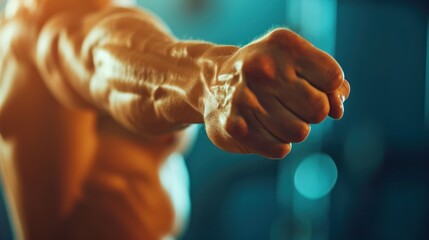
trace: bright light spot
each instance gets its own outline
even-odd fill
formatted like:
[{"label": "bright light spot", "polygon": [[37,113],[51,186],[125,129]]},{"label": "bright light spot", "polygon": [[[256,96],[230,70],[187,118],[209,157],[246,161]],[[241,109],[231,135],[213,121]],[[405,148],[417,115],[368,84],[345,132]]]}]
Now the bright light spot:
[{"label": "bright light spot", "polygon": [[182,155],[178,154],[172,154],[165,162],[161,168],[160,173],[160,179],[163,186],[170,198],[175,212],[174,232],[177,232],[184,228],[187,224],[191,209],[191,205],[189,193],[189,177],[185,161]]},{"label": "bright light spot", "polygon": [[115,4],[117,4],[123,6],[131,6],[136,5],[137,1],[135,0],[116,0]]},{"label": "bright light spot", "polygon": [[310,199],[317,199],[322,197],[329,193],[335,185],[337,178],[337,168],[333,160],[329,155],[320,153],[311,155],[303,160],[298,166],[295,173],[294,179],[294,183],[295,187],[300,194]]},{"label": "bright light spot", "polygon": [[219,74],[218,80],[221,82],[227,82],[233,79],[234,75],[230,74],[221,74],[220,76]]}]

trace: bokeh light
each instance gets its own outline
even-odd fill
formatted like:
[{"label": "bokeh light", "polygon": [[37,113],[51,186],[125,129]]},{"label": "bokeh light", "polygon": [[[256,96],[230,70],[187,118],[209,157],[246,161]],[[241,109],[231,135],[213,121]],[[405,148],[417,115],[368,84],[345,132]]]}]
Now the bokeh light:
[{"label": "bokeh light", "polygon": [[0,11],[3,11],[5,7],[6,1],[4,0],[0,0]]},{"label": "bokeh light", "polygon": [[337,168],[333,160],[329,155],[321,153],[317,153],[309,156],[304,159],[298,166],[295,173],[294,178],[294,184],[297,191],[302,195],[307,198],[312,199],[316,199],[320,198],[324,196],[330,192],[334,186],[337,180]]}]

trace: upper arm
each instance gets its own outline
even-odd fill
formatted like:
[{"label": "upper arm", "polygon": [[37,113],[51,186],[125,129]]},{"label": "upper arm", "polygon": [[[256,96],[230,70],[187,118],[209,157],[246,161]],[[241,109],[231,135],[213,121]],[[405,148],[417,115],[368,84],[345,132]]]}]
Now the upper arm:
[{"label": "upper arm", "polygon": [[108,45],[129,47],[135,49],[146,47],[143,39],[160,38],[171,38],[168,30],[159,19],[141,10],[111,6],[102,10],[81,13],[73,12],[61,12],[49,19],[43,26],[37,39],[36,54],[36,63],[47,86],[55,97],[63,104],[69,106],[100,107],[95,100],[90,88],[90,83],[95,73],[94,53],[97,48]]}]

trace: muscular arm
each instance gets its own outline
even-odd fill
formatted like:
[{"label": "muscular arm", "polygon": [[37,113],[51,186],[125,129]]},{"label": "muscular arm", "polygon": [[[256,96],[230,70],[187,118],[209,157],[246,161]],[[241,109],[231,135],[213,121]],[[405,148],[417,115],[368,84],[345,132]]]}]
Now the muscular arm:
[{"label": "muscular arm", "polygon": [[319,123],[326,117],[341,118],[343,111],[343,103],[348,96],[350,89],[337,62],[326,53],[316,48],[296,34],[286,29],[279,29],[240,49],[232,46],[221,46],[208,43],[176,40],[156,18],[140,10],[108,6],[92,11],[60,11],[45,24],[38,39],[36,60],[49,88],[64,104],[79,104],[94,107],[110,115],[120,123],[130,129],[141,134],[160,134],[182,128],[192,123],[205,123],[208,135],[214,144],[225,150],[242,153],[255,153],[274,158],[281,158],[291,150],[291,143],[304,141],[310,130],[310,124]]},{"label": "muscular arm", "polygon": [[39,38],[37,48],[37,61],[49,87],[60,100],[68,104],[86,104],[109,114],[126,127],[140,133],[156,134],[169,132],[192,123],[202,123],[204,107],[203,98],[209,80],[214,79],[216,70],[226,57],[233,54],[238,48],[231,46],[218,46],[203,42],[177,41],[159,21],[147,13],[139,10],[114,7],[108,7],[102,10],[78,15],[74,12],[64,12],[57,15],[44,26]]},{"label": "muscular arm", "polygon": [[[29,236],[46,236],[65,219],[70,227],[67,231],[78,229],[77,234],[88,232],[94,225],[105,226],[99,220],[112,221],[86,209],[103,209],[103,203],[113,203],[111,210],[115,211],[117,206],[126,206],[129,212],[121,211],[110,226],[116,226],[118,222],[128,226],[134,221],[127,213],[148,217],[157,216],[160,228],[153,228],[154,235],[164,233],[169,224],[162,212],[167,204],[148,207],[142,204],[134,190],[139,189],[152,198],[155,190],[162,196],[155,171],[149,161],[141,161],[147,155],[127,134],[118,141],[93,133],[98,117],[93,111],[77,111],[64,108],[65,105],[95,109],[102,114],[110,115],[127,128],[141,134],[161,134],[181,128],[189,124],[203,122],[212,142],[224,150],[242,153],[255,153],[274,158],[281,158],[290,151],[291,143],[303,141],[307,135],[311,124],[321,122],[328,114],[337,119],[343,114],[342,103],[349,94],[348,82],[344,81],[341,68],[332,58],[289,30],[278,29],[242,48],[200,42],[180,41],[174,38],[158,19],[143,11],[115,6],[108,0],[9,0],[5,21],[1,26],[3,47],[0,56],[3,94],[0,109],[0,131],[3,139],[13,139],[3,146],[16,169],[20,187],[15,196],[22,193],[22,219]],[[156,182],[147,187],[147,178],[140,182],[121,167],[134,172],[135,163],[141,164],[146,176],[150,176]],[[117,197],[108,197],[104,194],[88,196],[82,186],[105,191]],[[105,171],[115,169],[123,174],[104,175]],[[137,233],[141,231],[141,224],[134,224]],[[118,227],[117,235],[126,229]],[[93,218],[84,217],[80,214],[90,214]],[[152,214],[146,215],[148,209],[153,209]],[[122,179],[128,176],[134,179]]]}]

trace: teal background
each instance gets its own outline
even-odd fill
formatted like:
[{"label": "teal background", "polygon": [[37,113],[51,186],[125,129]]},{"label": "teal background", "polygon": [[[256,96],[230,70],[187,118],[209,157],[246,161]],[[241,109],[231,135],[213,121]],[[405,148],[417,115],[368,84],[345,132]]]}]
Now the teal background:
[{"label": "teal background", "polygon": [[[165,21],[176,36],[182,39],[198,39],[224,44],[244,45],[275,27],[289,27],[301,34],[317,46],[334,55],[343,68],[352,88],[352,93],[346,104],[346,114],[341,121],[326,120],[320,125],[314,126],[306,143],[294,145],[292,153],[281,161],[271,161],[255,155],[241,155],[226,153],[213,146],[201,127],[195,147],[187,154],[187,164],[190,172],[192,209],[189,225],[181,238],[192,240],[227,240],[270,239],[274,240],[373,239],[429,239],[429,52],[429,2],[420,0],[223,0],[139,0],[139,5],[153,11]],[[312,188],[318,191],[325,186],[317,181],[302,183],[295,178],[297,170],[306,158],[319,164],[307,164],[307,171],[321,178],[331,179],[333,173],[337,172],[334,186],[325,195],[312,199]],[[0,200],[0,239],[13,239],[10,233],[4,204]],[[330,156],[334,163],[335,171],[317,160],[320,153]],[[304,195],[297,190],[296,186],[304,186],[310,195]]]}]

